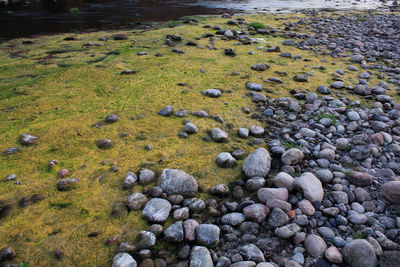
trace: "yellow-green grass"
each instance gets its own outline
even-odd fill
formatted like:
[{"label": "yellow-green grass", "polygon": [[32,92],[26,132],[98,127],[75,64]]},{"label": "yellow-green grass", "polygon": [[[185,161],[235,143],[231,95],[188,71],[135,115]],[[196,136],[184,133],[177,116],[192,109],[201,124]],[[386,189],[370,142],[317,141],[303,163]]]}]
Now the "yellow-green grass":
[{"label": "yellow-green grass", "polygon": [[[241,148],[251,152],[254,148],[248,145],[249,140],[243,140],[236,137],[237,128],[261,124],[240,110],[243,106],[256,109],[244,86],[247,81],[263,83],[260,78],[279,77],[274,71],[286,71],[289,76],[281,77],[283,84],[263,84],[274,93],[264,93],[270,98],[288,96],[291,89],[314,92],[317,86],[328,83],[337,69],[346,69],[345,61],[336,60],[282,45],[283,37],[255,36],[266,41],[246,46],[233,44],[237,41],[216,40],[215,50],[184,46],[185,41],[214,30],[202,28],[206,24],[232,28],[225,20],[217,17],[200,18],[200,24],[144,31],[139,30],[74,34],[78,41],[63,41],[68,34],[38,37],[31,46],[22,44],[23,38],[0,44],[0,150],[18,146],[21,133],[29,133],[40,137],[39,142],[31,147],[24,147],[22,152],[7,156],[0,156],[0,178],[15,173],[22,185],[6,182],[0,183],[0,199],[12,205],[11,213],[0,221],[0,247],[13,246],[17,254],[16,261],[28,263],[32,266],[108,266],[111,262],[117,247],[104,245],[104,241],[113,236],[118,236],[119,240],[133,243],[138,231],[148,228],[148,223],[141,219],[139,211],[120,218],[111,218],[110,214],[112,203],[125,200],[131,192],[141,192],[142,186],[136,186],[130,191],[122,191],[123,177],[127,171],[138,171],[143,162],[158,173],[165,168],[179,168],[193,175],[198,180],[202,193],[218,183],[230,183],[241,179],[240,165],[232,169],[224,169],[216,167],[215,158],[221,152]],[[178,138],[178,132],[183,130],[182,118],[158,116],[157,112],[170,103],[177,110],[183,108],[188,112],[203,109],[214,115],[220,115],[224,120],[223,125],[211,119],[188,116],[199,128],[200,132],[185,139]],[[274,15],[246,15],[247,22],[260,22],[268,26],[284,28],[283,22],[297,22],[302,15],[287,14],[287,20],[274,20]],[[57,173],[60,168],[69,169],[71,177],[77,177],[80,181],[76,188],[67,192],[60,192],[56,189]],[[202,141],[208,130],[218,126],[230,133],[231,141],[225,144]],[[260,46],[281,46],[282,51],[312,59],[311,62],[281,58],[278,53],[266,53],[256,49]],[[166,34],[181,34],[184,40],[178,47],[186,52],[182,55],[171,52],[172,48],[163,45]],[[36,193],[44,195],[45,199],[26,208],[17,207],[19,199]],[[202,96],[201,91],[210,87],[235,91],[214,99]],[[103,120],[110,113],[118,114],[120,122],[96,128],[92,125]],[[95,141],[100,138],[108,138],[114,141],[113,149],[105,150],[97,149]],[[295,83],[292,76],[312,71],[316,74],[306,83]],[[263,73],[250,70],[251,64],[266,62],[272,67]],[[100,43],[97,39],[104,36],[111,37],[103,46],[81,47],[86,42]],[[223,49],[228,47],[236,49],[237,57],[224,56]],[[347,84],[356,84],[356,73],[346,72]],[[116,41],[111,38],[116,33],[125,33],[130,40]],[[53,255],[54,249],[63,249],[64,257],[58,260]],[[50,170],[46,164],[56,158],[60,163]],[[120,75],[122,70],[133,69],[138,72],[133,75]],[[312,70],[312,66],[326,66],[326,71]],[[109,172],[111,165],[119,166],[120,172]],[[210,40],[202,38],[198,43],[205,47]],[[143,149],[148,143],[155,147],[151,152]],[[344,91],[335,91],[344,96],[357,99]],[[129,137],[119,137],[122,132],[130,132]],[[136,56],[141,51],[149,52],[147,56]],[[164,53],[164,57],[155,57],[156,52]],[[98,233],[97,237],[87,237],[92,232]],[[326,59],[329,63],[321,63],[320,59]],[[238,72],[239,76],[231,76],[232,72]],[[255,55],[249,56],[248,51],[254,51]],[[205,192],[200,197],[208,197]]]}]

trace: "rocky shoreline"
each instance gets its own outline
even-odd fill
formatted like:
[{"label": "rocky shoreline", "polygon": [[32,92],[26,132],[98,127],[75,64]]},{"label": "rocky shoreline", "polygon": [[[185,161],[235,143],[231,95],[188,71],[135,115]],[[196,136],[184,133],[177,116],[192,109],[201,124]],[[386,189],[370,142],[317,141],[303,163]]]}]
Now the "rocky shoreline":
[{"label": "rocky shoreline", "polygon": [[[257,113],[251,114],[254,118],[266,123],[266,127],[239,128],[238,135],[243,138],[254,137],[252,143],[259,144],[266,142],[272,157],[266,148],[258,148],[244,159],[242,167],[244,179],[232,185],[220,184],[209,190],[215,198],[204,200],[193,198],[197,191],[197,184],[192,176],[178,170],[163,170],[158,187],[151,188],[149,203],[145,194],[132,194],[128,199],[128,206],[144,207],[142,215],[152,223],[164,223],[171,214],[175,222],[164,230],[162,225],[156,224],[141,232],[135,246],[120,243],[120,253],[115,256],[113,266],[137,266],[133,256],[140,262],[139,266],[233,266],[237,267],[258,266],[400,266],[400,260],[400,176],[400,105],[387,95],[388,85],[384,80],[396,85],[399,94],[400,78],[399,60],[400,56],[400,19],[397,15],[364,16],[367,22],[361,28],[356,18],[309,17],[287,27],[287,39],[283,44],[345,59],[349,64],[346,70],[337,70],[333,75],[335,82],[317,87],[316,92],[325,95],[321,97],[314,93],[305,94],[295,90],[291,92],[294,98],[265,99],[254,92],[249,93],[258,106]],[[244,156],[239,149],[231,153],[223,152],[215,159],[218,165],[225,168],[233,167]],[[373,102],[372,107],[365,107],[358,101],[335,97],[332,89],[347,90]],[[353,87],[343,85],[348,71],[359,72],[359,85]],[[228,135],[220,129],[212,129],[210,138],[217,143],[227,141]],[[160,238],[172,243],[167,249],[155,253],[150,250]],[[309,25],[315,32],[313,36],[288,31],[299,26]],[[243,33],[217,29],[217,34],[222,34],[226,38],[244,39]],[[263,84],[246,84],[249,90],[262,91]],[[381,81],[376,84],[369,84],[368,79],[375,74]],[[203,94],[216,98],[222,93],[208,90]],[[177,256],[170,262],[166,262],[162,257],[171,253]],[[252,66],[254,70],[261,71],[269,67],[260,64]],[[307,82],[307,76],[294,78],[300,82]],[[229,20],[228,25],[243,23],[243,21]],[[257,31],[264,34],[271,34],[274,29]],[[278,77],[267,82],[279,82]],[[270,169],[279,174],[269,175]]]},{"label": "rocky shoreline", "polygon": [[[301,89],[292,89],[289,97],[269,98],[264,93],[287,78],[294,80],[299,88],[305,88],[315,74],[306,72],[289,78],[285,72],[276,72],[274,77],[263,77],[262,83],[247,81],[243,84],[256,109],[242,108],[242,112],[264,125],[237,128],[237,137],[249,140],[255,151],[248,154],[240,148],[230,151],[221,151],[214,162],[221,168],[230,168],[241,164],[241,179],[229,184],[217,184],[209,190],[210,198],[200,198],[198,182],[194,176],[181,170],[165,168],[158,176],[151,168],[143,168],[137,173],[127,172],[121,189],[128,190],[138,185],[157,184],[128,196],[124,207],[119,207],[111,212],[118,214],[118,209],[141,210],[141,215],[152,225],[139,233],[136,242],[120,242],[112,266],[116,267],[155,266],[188,266],[192,267],[225,266],[240,267],[295,266],[350,266],[354,267],[375,266],[400,266],[400,104],[395,102],[400,92],[400,16],[396,14],[381,14],[364,13],[334,16],[305,12],[306,16],[295,23],[287,23],[283,32],[270,27],[260,28],[248,24],[245,19],[224,14],[226,25],[208,25],[209,32],[200,38],[209,38],[209,50],[216,43],[235,40],[239,46],[253,44],[252,35],[277,36],[286,38],[279,47],[257,47],[266,53],[277,53],[283,58],[309,63],[309,59],[296,55],[297,50],[307,50],[319,55],[327,55],[346,64],[346,69],[337,69],[328,83],[319,85],[312,93]],[[175,110],[172,104],[158,112],[160,120],[173,116],[182,117],[183,130],[178,134],[182,139],[198,133],[198,128],[188,117],[210,117],[205,111],[188,114],[183,110]],[[184,42],[189,46],[196,46],[196,40],[184,40],[180,35],[167,35],[164,44],[173,47],[173,53],[185,54]],[[231,138],[225,130],[217,127],[209,130],[206,142],[227,143]],[[70,190],[80,181],[75,178],[66,178],[68,171],[59,172],[58,190]],[[261,75],[275,63],[261,62],[247,67]],[[228,92],[217,89],[207,89],[201,92],[205,97],[216,98]],[[11,260],[15,253],[10,246],[0,251],[0,261]],[[35,136],[26,134],[21,136],[22,145],[31,145],[41,140]],[[110,149],[114,143],[108,139],[101,139],[96,142],[98,149]],[[105,123],[120,123],[117,115],[111,114],[105,118]],[[236,57],[235,49],[229,47],[224,50],[224,56]],[[355,73],[358,77],[357,86],[350,85],[348,76]],[[355,96],[357,101],[342,96],[343,92]],[[315,66],[317,70],[325,71],[324,66]],[[134,75],[133,70],[120,74]],[[7,153],[14,153],[16,148],[10,148]],[[224,120],[214,115],[214,121]],[[15,266],[7,263],[3,266]]]}]

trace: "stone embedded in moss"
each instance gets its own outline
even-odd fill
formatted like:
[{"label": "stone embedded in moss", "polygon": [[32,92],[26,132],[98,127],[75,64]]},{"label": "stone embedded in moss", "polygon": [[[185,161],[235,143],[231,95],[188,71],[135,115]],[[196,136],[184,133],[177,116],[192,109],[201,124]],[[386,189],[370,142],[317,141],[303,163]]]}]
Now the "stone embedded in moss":
[{"label": "stone embedded in moss", "polygon": [[79,179],[77,178],[68,178],[70,179],[65,179],[59,180],[57,184],[57,188],[61,191],[68,191],[74,189],[76,185],[79,181]]}]

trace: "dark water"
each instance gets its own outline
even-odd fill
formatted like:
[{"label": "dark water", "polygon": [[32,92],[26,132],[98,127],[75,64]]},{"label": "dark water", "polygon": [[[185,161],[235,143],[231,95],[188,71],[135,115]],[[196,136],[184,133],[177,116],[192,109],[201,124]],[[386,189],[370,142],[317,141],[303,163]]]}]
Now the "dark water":
[{"label": "dark water", "polygon": [[[139,22],[154,21],[163,21],[174,20],[184,16],[203,14],[220,14],[224,12],[253,11],[271,10],[293,8],[372,8],[381,4],[378,0],[271,0],[25,0],[0,0],[0,35],[0,40],[50,33],[107,29],[118,28]],[[70,9],[75,7],[79,9],[79,14],[71,14]],[[16,4],[11,1],[22,1]],[[1,3],[8,1],[8,4]]]}]

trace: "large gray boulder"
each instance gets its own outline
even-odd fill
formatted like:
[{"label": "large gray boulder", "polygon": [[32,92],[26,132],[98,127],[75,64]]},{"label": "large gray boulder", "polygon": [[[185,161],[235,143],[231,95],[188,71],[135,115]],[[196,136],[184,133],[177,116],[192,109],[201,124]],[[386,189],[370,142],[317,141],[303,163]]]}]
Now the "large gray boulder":
[{"label": "large gray boulder", "polygon": [[190,263],[189,266],[192,267],[214,267],[214,266],[210,253],[206,247],[200,246],[194,246],[191,253]]},{"label": "large gray boulder", "polygon": [[356,239],[347,244],[344,248],[342,253],[345,261],[352,267],[376,267],[378,264],[376,256],[373,247],[367,240],[363,239]]},{"label": "large gray boulder", "polygon": [[269,172],[271,164],[271,157],[268,151],[264,148],[259,148],[254,151],[255,152],[250,153],[244,161],[242,167],[242,169],[247,178],[258,177],[266,177]]},{"label": "large gray boulder", "polygon": [[176,169],[164,169],[160,177],[159,185],[163,191],[168,195],[174,195],[179,194],[185,197],[193,197],[197,194],[198,186],[197,182],[194,177],[180,170]]},{"label": "large gray boulder", "polygon": [[299,177],[295,179],[295,187],[301,189],[305,198],[312,202],[315,201],[322,201],[324,194],[323,188],[320,180],[311,173],[309,172],[305,172],[307,173],[304,173]]},{"label": "large gray boulder", "polygon": [[114,256],[113,261],[112,267],[137,267],[137,263],[131,255],[127,253],[118,253],[118,254]]},{"label": "large gray boulder", "polygon": [[152,222],[157,223],[161,223],[166,221],[168,217],[172,207],[169,201],[159,198],[154,198],[149,201],[146,204],[145,208],[143,209],[142,216]]}]

